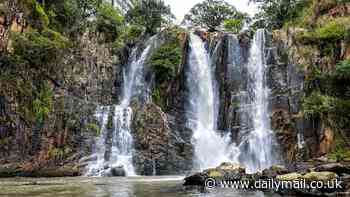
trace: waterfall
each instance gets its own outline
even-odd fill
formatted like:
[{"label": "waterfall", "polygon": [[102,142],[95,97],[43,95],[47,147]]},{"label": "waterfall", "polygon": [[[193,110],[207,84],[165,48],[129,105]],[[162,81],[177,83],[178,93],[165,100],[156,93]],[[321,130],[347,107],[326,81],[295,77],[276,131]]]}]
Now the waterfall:
[{"label": "waterfall", "polygon": [[241,105],[245,106],[245,112],[248,118],[243,118],[241,125],[247,125],[250,130],[248,134],[244,136],[240,146],[241,151],[240,160],[247,168],[248,172],[255,172],[269,167],[277,162],[276,155],[277,150],[273,150],[273,148],[276,143],[273,132],[270,127],[270,120],[268,107],[269,99],[269,93],[270,91],[266,84],[266,66],[267,68],[265,57],[265,30],[260,29],[256,32],[250,51],[250,55],[247,66],[248,76],[247,89],[247,94],[241,102]]},{"label": "waterfall", "polygon": [[155,47],[156,41],[155,37],[153,37],[146,43],[146,47],[138,58],[137,54],[138,49],[136,47],[131,54],[130,61],[128,68],[123,70],[123,87],[121,101],[119,105],[99,107],[96,113],[96,117],[100,121],[101,127],[101,135],[97,138],[95,152],[98,160],[92,162],[88,167],[87,176],[104,176],[110,174],[113,167],[123,167],[127,176],[131,176],[136,175],[132,161],[133,153],[133,138],[130,129],[132,117],[132,110],[130,106],[131,99],[134,97],[143,98],[148,97],[146,88],[147,88],[144,79],[144,65],[150,54],[152,48]]},{"label": "waterfall", "polygon": [[187,84],[189,91],[189,105],[188,116],[190,127],[193,132],[192,141],[195,151],[195,166],[201,170],[208,168],[215,167],[226,161],[231,161],[231,151],[230,138],[227,136],[221,136],[215,131],[216,119],[215,100],[217,95],[214,91],[214,80],[212,74],[211,63],[209,55],[205,47],[205,43],[197,36],[191,33],[190,38],[190,50],[187,77]]}]

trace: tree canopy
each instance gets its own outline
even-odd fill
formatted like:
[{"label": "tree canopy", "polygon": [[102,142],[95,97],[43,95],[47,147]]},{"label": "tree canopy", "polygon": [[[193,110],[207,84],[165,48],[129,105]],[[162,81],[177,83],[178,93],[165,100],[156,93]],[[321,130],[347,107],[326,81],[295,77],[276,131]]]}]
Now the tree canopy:
[{"label": "tree canopy", "polygon": [[256,15],[257,23],[266,28],[273,29],[278,29],[282,27],[285,23],[294,19],[300,14],[303,9],[304,5],[310,1],[304,0],[251,0],[251,2],[253,2],[258,3],[260,8],[261,12]]},{"label": "tree canopy", "polygon": [[127,12],[126,17],[127,22],[128,22],[146,27],[146,33],[148,33],[152,34],[156,33],[158,28],[159,28],[164,24],[169,23],[174,17],[169,6],[165,5],[164,1],[158,0],[140,0],[136,2],[134,7]]},{"label": "tree canopy", "polygon": [[246,17],[246,15],[237,11],[237,9],[233,6],[226,2],[222,0],[207,0],[203,2],[196,4],[185,17],[184,22],[185,23],[189,22],[193,25],[201,26],[209,29],[209,31],[215,31],[218,26],[222,25],[222,24],[225,20],[232,19],[242,19]]}]

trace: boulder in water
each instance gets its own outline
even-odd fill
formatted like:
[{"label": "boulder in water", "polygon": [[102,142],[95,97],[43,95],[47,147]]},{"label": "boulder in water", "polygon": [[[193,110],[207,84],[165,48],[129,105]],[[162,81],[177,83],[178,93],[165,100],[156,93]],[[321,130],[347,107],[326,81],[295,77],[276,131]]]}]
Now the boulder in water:
[{"label": "boulder in water", "polygon": [[126,176],[126,171],[123,165],[113,165],[106,163],[105,163],[102,170],[102,176],[111,177],[121,177]]},{"label": "boulder in water", "polygon": [[246,175],[246,169],[238,164],[230,163],[226,162],[215,168],[207,169],[202,172],[196,173],[192,175],[185,178],[185,182],[184,185],[186,186],[190,185],[195,186],[205,186],[205,183],[206,179],[211,178],[217,180],[238,180],[244,178]]},{"label": "boulder in water", "polygon": [[269,168],[262,171],[262,176],[265,177],[270,178],[274,178],[279,175],[288,174],[289,172],[290,171],[283,166],[278,165],[274,165]]},{"label": "boulder in water", "polygon": [[224,162],[218,167],[216,168],[224,171],[231,171],[231,172],[233,171],[245,174],[246,170],[245,168],[240,165],[235,163]]},{"label": "boulder in water", "polygon": [[126,176],[126,172],[124,166],[120,165],[122,166],[118,166],[112,167],[110,169],[110,175],[113,176],[118,177],[122,177]]}]

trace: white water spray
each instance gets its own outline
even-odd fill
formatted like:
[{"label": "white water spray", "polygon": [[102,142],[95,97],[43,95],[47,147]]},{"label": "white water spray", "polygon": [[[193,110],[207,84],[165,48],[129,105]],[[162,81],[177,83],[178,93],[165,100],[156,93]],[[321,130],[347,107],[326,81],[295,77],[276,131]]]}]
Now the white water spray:
[{"label": "white water spray", "polygon": [[265,30],[259,29],[256,33],[250,51],[250,56],[247,67],[249,80],[248,81],[248,90],[249,98],[241,102],[243,105],[250,106],[247,112],[250,121],[247,123],[242,123],[248,125],[252,129],[248,135],[243,140],[241,148],[241,154],[240,158],[242,163],[247,167],[248,172],[255,172],[269,167],[277,162],[275,154],[278,150],[273,150],[273,146],[276,142],[273,132],[270,127],[270,120],[268,106],[269,93],[270,91],[266,84],[266,72],[265,49]]},{"label": "white water spray", "polygon": [[212,70],[209,56],[205,48],[205,44],[198,36],[191,34],[190,39],[190,47],[191,49],[189,57],[189,69],[187,75],[187,82],[189,90],[190,110],[189,118],[190,122],[190,126],[193,131],[192,143],[193,143],[195,151],[195,163],[200,170],[218,166],[223,162],[232,161],[232,151],[236,151],[230,144],[230,137],[220,136],[215,130],[216,121],[215,106],[215,96],[213,84]]},{"label": "white water spray", "polygon": [[[122,99],[120,105],[116,105],[112,107],[101,107],[97,110],[96,117],[100,120],[101,126],[101,135],[97,140],[96,145],[96,149],[97,160],[89,165],[87,175],[90,176],[104,176],[112,168],[118,166],[123,166],[127,176],[134,176],[135,172],[132,161],[133,153],[133,140],[130,129],[132,116],[132,110],[129,106],[132,98],[135,96],[141,96],[144,92],[143,90],[146,86],[144,80],[143,68],[147,58],[148,57],[155,39],[151,38],[146,47],[143,51],[140,57],[137,57],[137,49],[133,50],[131,57],[131,61],[127,70],[124,70],[124,78]],[[109,122],[108,118],[112,112],[113,116],[112,125]],[[110,141],[110,151],[107,151],[107,141]],[[112,126],[112,128],[107,128]]]}]

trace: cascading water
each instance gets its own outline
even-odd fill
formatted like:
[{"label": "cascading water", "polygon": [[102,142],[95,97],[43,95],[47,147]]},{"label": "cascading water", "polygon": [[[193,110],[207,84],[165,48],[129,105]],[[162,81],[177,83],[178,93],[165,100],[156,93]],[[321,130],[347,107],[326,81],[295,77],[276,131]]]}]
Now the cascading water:
[{"label": "cascading water", "polygon": [[189,97],[190,105],[189,114],[190,126],[193,131],[192,141],[195,151],[195,166],[201,170],[212,167],[215,167],[226,161],[232,161],[232,151],[229,137],[219,135],[215,130],[216,119],[215,108],[215,96],[218,95],[214,93],[214,83],[209,55],[206,50],[204,42],[197,36],[191,33],[190,41],[189,68],[187,74],[187,82],[189,90]]},{"label": "cascading water", "polygon": [[274,135],[270,127],[270,122],[268,106],[269,98],[269,89],[266,84],[266,76],[265,47],[265,30],[259,29],[256,33],[251,47],[249,60],[247,65],[248,77],[248,92],[246,97],[241,103],[246,109],[246,113],[249,119],[244,119],[243,125],[248,125],[248,127],[251,131],[243,139],[240,146],[241,152],[240,160],[242,164],[244,164],[249,172],[255,172],[269,167],[277,162],[276,154],[277,150],[273,150],[273,147],[276,142]]},{"label": "cascading water", "polygon": [[[96,149],[97,160],[91,163],[88,167],[87,176],[103,176],[109,173],[112,168],[122,166],[125,171],[127,176],[132,176],[136,174],[132,163],[133,149],[133,140],[130,129],[132,114],[132,110],[129,106],[132,98],[135,96],[143,96],[145,86],[143,68],[147,58],[148,57],[155,40],[153,36],[148,43],[147,41],[146,47],[139,58],[137,56],[137,49],[133,50],[130,63],[128,69],[124,70],[123,89],[122,99],[120,104],[112,107],[108,106],[100,107],[97,111],[96,116],[99,120],[101,124],[101,135],[97,140],[96,145]],[[110,121],[109,117],[114,117]]]}]

